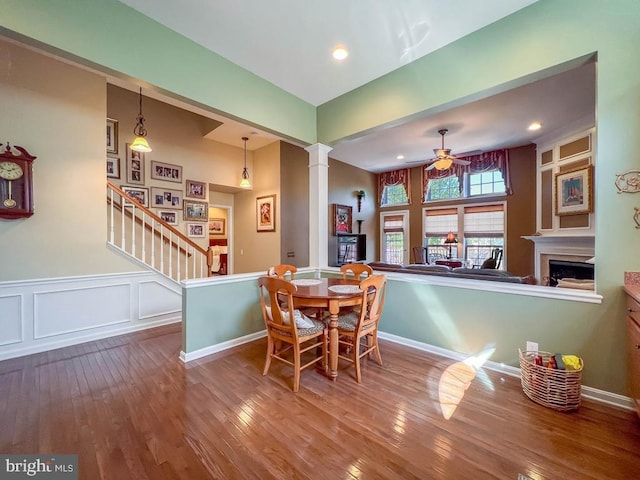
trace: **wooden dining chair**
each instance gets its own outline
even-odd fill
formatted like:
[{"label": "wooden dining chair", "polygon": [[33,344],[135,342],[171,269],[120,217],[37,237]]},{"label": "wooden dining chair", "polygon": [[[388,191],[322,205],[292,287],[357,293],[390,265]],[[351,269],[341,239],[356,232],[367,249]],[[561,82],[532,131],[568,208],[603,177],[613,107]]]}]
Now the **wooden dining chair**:
[{"label": "wooden dining chair", "polygon": [[423,247],[414,246],[412,249],[414,258],[414,263],[419,264],[424,264],[426,263],[426,259],[425,248]]},{"label": "wooden dining chair", "polygon": [[386,281],[386,275],[373,275],[361,281],[359,287],[362,291],[362,305],[359,312],[349,312],[338,317],[338,344],[347,347],[347,354],[338,353],[338,358],[354,363],[357,383],[361,383],[361,372],[360,359],[365,356],[371,357],[371,353],[374,353],[378,364],[383,365],[378,344],[378,324],[384,305]]},{"label": "wooden dining chair", "polygon": [[275,276],[282,279],[286,279],[293,280],[298,269],[295,266],[286,264],[280,264],[272,267],[268,270],[267,275],[271,276]]},{"label": "wooden dining chair", "polygon": [[343,275],[343,279],[345,280],[349,278],[349,273],[351,273],[356,280],[360,280],[361,276],[366,273],[368,277],[373,276],[373,269],[369,266],[365,264],[359,263],[350,263],[350,264],[341,265],[340,269]]},{"label": "wooden dining chair", "polygon": [[[320,362],[326,370],[328,330],[324,323],[308,317],[298,310],[294,309],[292,293],[296,291],[297,287],[289,281],[275,277],[266,277],[258,278],[262,311],[267,329],[267,351],[263,375],[267,375],[272,359],[277,359],[293,367],[294,371],[293,392],[299,392],[301,370]],[[313,356],[302,365],[303,355],[307,352]],[[281,302],[283,295],[286,299],[286,308],[282,306]]]}]

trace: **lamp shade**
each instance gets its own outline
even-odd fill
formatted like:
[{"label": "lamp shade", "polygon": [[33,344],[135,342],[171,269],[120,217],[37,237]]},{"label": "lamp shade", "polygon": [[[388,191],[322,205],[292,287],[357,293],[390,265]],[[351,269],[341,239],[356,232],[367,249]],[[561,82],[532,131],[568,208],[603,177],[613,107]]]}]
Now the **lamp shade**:
[{"label": "lamp shade", "polygon": [[452,158],[448,157],[444,157],[446,158],[441,158],[435,161],[434,165],[437,170],[445,170],[450,168],[453,162]]},{"label": "lamp shade", "polygon": [[139,136],[135,138],[133,142],[130,146],[131,150],[137,151],[140,152],[151,152],[152,150],[149,145],[147,141],[144,137]]},{"label": "lamp shade", "polygon": [[444,242],[446,244],[448,244],[457,243],[457,239],[455,234],[453,232],[449,232]]}]

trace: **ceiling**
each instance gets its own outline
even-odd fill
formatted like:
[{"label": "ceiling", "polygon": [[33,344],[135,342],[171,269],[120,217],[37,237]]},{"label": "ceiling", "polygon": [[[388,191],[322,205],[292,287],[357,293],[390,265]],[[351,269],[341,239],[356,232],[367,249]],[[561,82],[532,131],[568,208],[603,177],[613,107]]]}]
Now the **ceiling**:
[{"label": "ceiling", "polygon": [[[127,5],[289,92],[314,105],[319,105],[379,77],[524,7],[537,0],[484,0],[480,10],[474,0],[371,0],[367,2],[345,2],[341,0],[324,0],[320,2],[302,2],[298,0],[235,0],[231,2],[194,0],[119,0]],[[440,148],[439,128],[449,128],[444,144],[453,154],[523,145],[570,125],[587,121],[595,122],[595,67],[590,65],[434,115],[426,115],[396,127],[386,128],[332,146],[331,157],[367,170],[377,172],[418,163],[433,158],[433,148]],[[249,135],[248,148],[252,150],[278,139],[275,135],[216,116],[225,123],[206,137],[242,148],[241,136]],[[340,43],[349,49],[349,58],[339,63],[331,57],[331,50]],[[534,120],[542,122],[543,130],[529,133],[525,128]],[[406,159],[396,160],[398,154],[403,154]]]}]

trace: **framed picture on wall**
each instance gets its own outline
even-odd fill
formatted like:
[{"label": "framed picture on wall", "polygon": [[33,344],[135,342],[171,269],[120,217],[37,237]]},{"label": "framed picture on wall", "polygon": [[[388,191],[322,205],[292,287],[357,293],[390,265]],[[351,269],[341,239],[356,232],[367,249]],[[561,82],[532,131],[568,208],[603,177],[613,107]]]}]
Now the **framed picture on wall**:
[{"label": "framed picture on wall", "polygon": [[333,235],[343,234],[347,234],[352,233],[352,207],[344,205],[337,204],[333,204],[332,207],[333,231]]},{"label": "framed picture on wall", "polygon": [[151,206],[155,207],[171,209],[182,209],[182,191],[180,190],[167,189],[159,187],[151,187]]},{"label": "framed picture on wall", "polygon": [[130,149],[130,144],[126,144],[127,183],[133,184],[144,185],[145,181],[145,171],[144,152],[135,151]]},{"label": "framed picture on wall", "polygon": [[275,195],[270,195],[256,198],[256,210],[257,232],[275,232]]},{"label": "framed picture on wall", "polygon": [[184,203],[184,221],[199,221],[206,222],[208,219],[208,203],[199,201],[185,200]]},{"label": "framed picture on wall", "polygon": [[174,210],[158,210],[158,216],[169,225],[178,225],[178,211]]},{"label": "framed picture on wall", "polygon": [[565,215],[575,215],[593,212],[593,165],[586,166],[555,174],[556,200],[556,215],[560,216]]},{"label": "framed picture on wall", "polygon": [[106,149],[107,153],[118,154],[118,121],[113,119],[107,118],[106,121]]},{"label": "framed picture on wall", "polygon": [[206,225],[203,223],[187,223],[187,236],[194,238],[206,238]]},{"label": "framed picture on wall", "polygon": [[113,178],[120,179],[120,158],[114,157],[106,157],[106,173],[108,178]]},{"label": "framed picture on wall", "polygon": [[151,175],[150,175],[152,179],[182,183],[182,166],[158,162],[152,160],[151,163]]},{"label": "framed picture on wall", "polygon": [[226,231],[225,230],[225,219],[221,218],[209,218],[209,235],[225,235]]},{"label": "framed picture on wall", "polygon": [[191,198],[206,199],[206,183],[186,179],[186,191],[185,196]]},{"label": "framed picture on wall", "polygon": [[[121,188],[127,195],[131,197],[143,206],[148,207],[148,188],[132,187],[121,184]],[[123,206],[133,206],[133,203],[123,198]]]}]

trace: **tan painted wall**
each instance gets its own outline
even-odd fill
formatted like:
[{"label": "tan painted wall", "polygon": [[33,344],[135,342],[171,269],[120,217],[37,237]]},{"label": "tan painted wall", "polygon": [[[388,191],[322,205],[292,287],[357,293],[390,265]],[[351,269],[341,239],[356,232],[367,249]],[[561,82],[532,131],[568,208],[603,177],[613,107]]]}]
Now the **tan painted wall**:
[{"label": "tan painted wall", "polygon": [[[139,267],[127,261],[106,247],[105,118],[106,114],[105,80],[96,75],[62,63],[7,42],[0,40],[0,103],[2,107],[0,118],[1,142],[21,146],[37,157],[34,163],[34,195],[35,213],[31,218],[16,220],[0,220],[0,243],[3,248],[0,281],[137,271]],[[104,191],[105,195],[94,195],[96,191]]]},{"label": "tan painted wall", "polygon": [[281,262],[293,265],[297,267],[309,266],[309,155],[304,149],[281,141],[280,163],[281,167],[280,174],[281,198],[280,204],[281,222]]},{"label": "tan painted wall", "polygon": [[[281,207],[280,182],[280,143],[276,142],[253,152],[253,170],[250,170],[252,189],[247,191],[236,194],[235,209],[234,246],[234,273],[242,273],[266,270],[271,266],[280,263]],[[275,205],[275,215],[276,232],[257,232],[256,211],[256,199],[263,196],[276,194]]]},{"label": "tan painted wall", "polygon": [[[334,159],[329,158],[328,186],[329,194],[328,199],[329,223],[328,227],[329,237],[329,265],[333,264],[336,260],[330,257],[336,253],[336,237],[331,235],[332,227],[331,205],[335,203],[352,207],[353,217],[352,233],[358,233],[357,219],[363,220],[361,233],[367,234],[367,241],[366,262],[375,261],[379,257],[378,227],[379,219],[376,204],[376,175]],[[362,203],[361,212],[357,212],[357,198],[355,192],[359,190],[364,190],[366,195]]]},{"label": "tan painted wall", "polygon": [[[148,134],[147,138],[153,150],[145,155],[146,170],[144,188],[160,188],[185,191],[186,180],[232,186],[238,185],[244,161],[243,150],[238,148],[203,138],[214,125],[211,120],[201,116],[149,98],[143,97],[143,111]],[[125,144],[134,140],[133,129],[139,105],[138,94],[112,85],[107,85],[107,113],[109,117],[118,120],[119,131],[118,154],[121,164],[122,175],[120,180],[112,180],[118,185],[126,184],[126,163]],[[182,182],[178,183],[151,178],[151,161],[182,166]],[[178,230],[186,234],[186,224],[181,210],[178,216]],[[204,248],[208,248],[208,238],[192,240]],[[247,165],[252,168],[252,155],[247,154]],[[205,200],[188,198],[186,200],[209,201],[209,197]],[[153,211],[162,210],[152,208]]]}]

